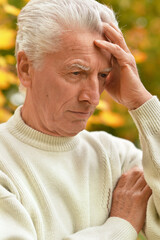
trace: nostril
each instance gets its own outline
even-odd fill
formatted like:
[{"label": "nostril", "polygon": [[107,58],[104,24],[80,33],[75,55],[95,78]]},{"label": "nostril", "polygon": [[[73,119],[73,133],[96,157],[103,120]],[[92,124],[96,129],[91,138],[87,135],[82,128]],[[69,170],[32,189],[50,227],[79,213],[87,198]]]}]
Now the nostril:
[{"label": "nostril", "polygon": [[97,91],[89,90],[91,91],[85,90],[84,90],[80,92],[79,97],[79,101],[83,101],[87,102],[91,105],[96,106],[99,104],[99,100],[100,96],[99,90]]}]

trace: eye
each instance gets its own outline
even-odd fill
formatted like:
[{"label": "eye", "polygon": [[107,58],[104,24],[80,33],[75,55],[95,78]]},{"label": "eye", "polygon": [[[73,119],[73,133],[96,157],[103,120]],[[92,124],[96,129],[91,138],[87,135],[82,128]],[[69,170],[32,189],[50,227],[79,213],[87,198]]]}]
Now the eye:
[{"label": "eye", "polygon": [[108,74],[103,73],[99,73],[99,77],[104,78],[106,79],[108,75]]},{"label": "eye", "polygon": [[80,75],[80,72],[76,71],[78,72],[72,72],[73,76],[74,74],[75,76]]},{"label": "eye", "polygon": [[107,78],[108,74],[109,73],[99,73],[98,76],[99,80],[100,80],[105,82]]}]

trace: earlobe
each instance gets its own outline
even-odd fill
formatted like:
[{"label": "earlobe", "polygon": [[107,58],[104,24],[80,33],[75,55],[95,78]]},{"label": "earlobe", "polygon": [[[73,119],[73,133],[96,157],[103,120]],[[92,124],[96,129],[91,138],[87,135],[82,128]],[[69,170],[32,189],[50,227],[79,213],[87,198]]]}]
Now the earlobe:
[{"label": "earlobe", "polygon": [[30,87],[31,85],[32,80],[31,73],[31,64],[28,59],[28,58],[25,53],[26,52],[19,52],[17,58],[17,68],[18,76],[22,85],[26,88]]}]

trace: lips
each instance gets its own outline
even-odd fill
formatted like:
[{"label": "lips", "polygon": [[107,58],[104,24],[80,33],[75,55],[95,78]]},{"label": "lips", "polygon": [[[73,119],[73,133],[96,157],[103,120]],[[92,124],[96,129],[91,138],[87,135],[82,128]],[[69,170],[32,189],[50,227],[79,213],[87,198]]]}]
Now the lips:
[{"label": "lips", "polygon": [[89,118],[91,114],[90,110],[89,112],[87,111],[88,112],[82,111],[68,111],[75,116],[77,116],[79,118]]}]

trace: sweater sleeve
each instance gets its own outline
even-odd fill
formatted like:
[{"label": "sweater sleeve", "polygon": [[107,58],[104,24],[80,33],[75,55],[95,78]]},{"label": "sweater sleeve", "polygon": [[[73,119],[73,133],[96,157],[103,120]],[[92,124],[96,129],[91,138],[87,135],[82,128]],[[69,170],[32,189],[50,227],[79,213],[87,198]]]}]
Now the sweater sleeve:
[{"label": "sweater sleeve", "polygon": [[135,110],[130,111],[130,113],[137,126],[139,132],[142,150],[143,150],[143,161],[144,175],[146,180],[148,184],[152,190],[152,195],[149,200],[147,209],[145,229],[145,233],[148,240],[159,240],[160,238],[160,180],[160,102],[156,97],[152,97],[151,99],[144,104],[139,108]]},{"label": "sweater sleeve", "polygon": [[6,240],[11,239],[31,240],[35,240],[37,239],[36,234],[33,223],[29,215],[25,209],[21,204],[16,198],[14,194],[12,194],[8,191],[2,186],[0,186],[0,239]]},{"label": "sweater sleeve", "polygon": [[[155,96],[139,108],[129,112],[134,120],[139,132],[140,138],[143,154],[143,162],[144,174],[147,182],[151,188],[153,193],[148,202],[145,229],[145,233],[148,240],[160,240],[160,204],[159,206],[160,198],[160,104],[159,100]],[[131,224],[123,219],[112,217],[107,219],[106,223],[102,226],[85,229],[74,234],[63,240],[95,240],[99,239],[108,240],[129,240],[135,240],[137,236],[135,229],[131,225]]]},{"label": "sweater sleeve", "polygon": [[95,227],[91,227],[78,232],[64,239],[65,240],[98,240],[96,239],[103,240],[136,240],[137,236],[137,232],[136,231],[130,223],[123,219],[116,217],[112,217],[108,218],[104,225]]}]

